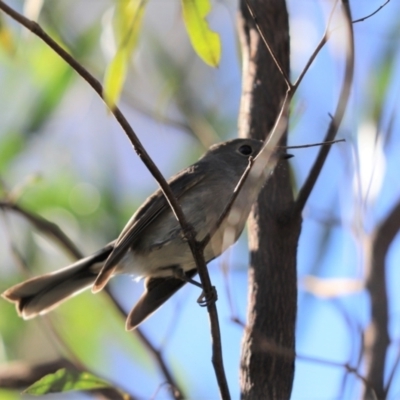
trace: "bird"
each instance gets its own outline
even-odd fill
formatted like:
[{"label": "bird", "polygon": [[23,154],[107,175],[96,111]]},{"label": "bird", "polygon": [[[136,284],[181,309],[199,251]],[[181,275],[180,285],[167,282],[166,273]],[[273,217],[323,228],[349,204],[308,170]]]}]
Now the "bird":
[{"label": "bird", "polygon": [[[181,227],[161,190],[157,189],[133,215],[124,228],[118,238],[91,255],[57,271],[31,278],[8,289],[2,294],[3,298],[15,304],[18,315],[27,320],[50,311],[69,298],[89,288],[95,293],[101,290],[113,276],[121,274],[131,275],[135,280],[144,280],[145,291],[127,316],[125,330],[133,330],[152,314],[168,299],[188,282],[197,284],[193,279],[197,272],[195,261]],[[250,158],[254,159],[263,147],[263,142],[253,139],[234,139],[214,145],[195,163],[179,172],[168,180],[171,190],[178,201],[189,224],[195,229],[197,242],[203,240],[217,222],[223,212],[249,163]],[[233,203],[229,212],[204,249],[204,256],[206,264],[217,257],[237,241],[244,227],[252,206],[259,192],[273,171],[273,167],[264,169],[252,182],[249,176]],[[292,156],[276,150],[273,154],[277,162],[281,159],[286,159]]]}]

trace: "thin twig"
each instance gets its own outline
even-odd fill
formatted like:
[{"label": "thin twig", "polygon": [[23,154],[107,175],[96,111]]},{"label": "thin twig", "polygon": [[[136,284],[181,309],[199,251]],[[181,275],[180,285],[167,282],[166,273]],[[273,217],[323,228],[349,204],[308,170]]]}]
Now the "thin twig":
[{"label": "thin twig", "polygon": [[366,282],[366,286],[371,302],[371,322],[365,333],[368,340],[365,346],[367,364],[366,369],[368,378],[380,398],[386,398],[389,388],[386,382],[384,371],[387,360],[388,349],[391,343],[389,329],[389,304],[387,283],[386,262],[389,249],[393,241],[400,229],[400,200],[393,208],[384,219],[375,229],[370,238],[371,242],[366,249],[367,253],[365,258],[368,260],[367,268],[368,274]]},{"label": "thin twig", "polygon": [[[353,367],[347,363],[343,363],[335,361],[328,360],[317,357],[309,356],[301,354],[295,352],[291,349],[285,348],[276,343],[275,343],[268,339],[258,335],[257,339],[258,339],[259,350],[280,355],[282,357],[292,359],[290,358],[296,357],[296,359],[308,362],[316,363],[329,366],[343,368],[347,370],[348,372],[353,374],[362,381],[365,387],[371,395],[373,399],[379,400],[371,384],[368,379],[363,376],[359,373],[357,368]],[[249,329],[246,326],[245,329]]]},{"label": "thin twig", "polygon": [[220,215],[216,223],[210,230],[203,239],[200,244],[204,248],[205,248],[219,228],[227,216],[231,209],[233,204],[236,199],[248,176],[254,163],[254,158],[250,156],[248,164],[245,170],[239,180],[231,196],[224,209]]},{"label": "thin twig", "polygon": [[[295,352],[291,349],[285,348],[277,344],[272,342],[264,337],[258,334],[257,340],[259,341],[259,350],[280,355],[282,357],[291,359],[291,358],[295,357],[299,360],[327,365],[346,369],[350,373],[354,374],[356,377],[362,381],[366,388],[372,396],[372,398],[378,400],[375,392],[369,381],[363,376],[358,372],[358,368],[353,367],[347,363],[342,363],[338,362],[305,355]],[[245,323],[237,318],[233,318],[232,321],[244,329],[249,329]]]},{"label": "thin twig", "polygon": [[338,0],[335,0],[334,4],[331,10],[326,27],[325,31],[323,35],[323,36],[310,57],[305,67],[304,67],[296,81],[293,85],[293,91],[297,90],[305,75],[309,69],[318,54],[323,47],[327,42],[329,40],[330,34],[330,27]]},{"label": "thin twig", "polygon": [[[338,103],[333,120],[331,122],[325,137],[324,141],[329,141],[333,140],[338,130],[340,124],[344,116],[350,94],[350,90],[352,85],[354,70],[354,40],[353,29],[351,21],[351,13],[348,1],[342,0],[343,5],[344,15],[347,25],[349,44],[344,79]],[[323,146],[320,151],[308,176],[306,181],[300,190],[298,197],[295,204],[293,212],[297,214],[301,213],[316,182],[328,155],[329,154],[330,146]]]},{"label": "thin twig", "polygon": [[[348,100],[354,72],[354,41],[350,9],[347,0],[342,0],[344,7],[344,11],[350,39],[350,45],[349,54],[347,58],[345,76],[341,93],[335,115],[328,129],[324,142],[332,142],[336,134],[341,121],[344,115]],[[318,54],[330,37],[330,26],[338,0],[336,0],[330,13],[324,34],[295,83],[291,84],[287,76],[281,67],[278,61],[257,22],[256,17],[248,0],[246,0],[246,4],[265,45],[270,53],[278,69],[282,75],[288,87],[288,99],[290,102],[308,70]],[[313,188],[328,155],[330,148],[329,146],[323,146],[320,151],[305,183],[301,189],[293,211],[297,214],[301,212]]]},{"label": "thin twig", "polygon": [[21,215],[25,218],[37,229],[53,239],[74,258],[78,259],[83,258],[83,254],[80,251],[75,245],[56,224],[49,221],[33,213],[26,210],[20,206],[9,201],[5,200],[0,200],[0,208],[6,210],[10,210],[15,212]]},{"label": "thin twig", "polygon": [[265,36],[258,23],[257,18],[250,4],[249,0],[246,0],[246,4],[250,14],[259,33],[273,60],[278,69],[282,76],[289,90],[292,89],[292,85],[288,76],[285,71],[282,67],[277,58],[272,48],[269,44],[265,37]]},{"label": "thin twig", "polygon": [[[74,244],[71,246],[72,242],[64,232],[55,224],[42,217],[35,214],[19,206],[11,204],[6,201],[0,201],[0,208],[7,210],[11,210],[18,213],[25,218],[31,223],[41,232],[47,236],[59,246],[69,252],[73,259],[79,260],[78,259],[83,258],[83,254],[78,250]],[[139,338],[146,347],[153,355],[167,381],[174,389],[173,394],[175,399],[179,400],[184,398],[182,390],[179,387],[168,368],[160,352],[152,345],[150,341],[138,327],[137,329],[132,332],[137,334]],[[120,313],[123,319],[127,319],[127,315],[111,292],[107,286],[105,292],[116,308]]]},{"label": "thin twig", "polygon": [[[161,352],[156,348],[142,331],[139,327],[132,331],[133,334],[136,334],[142,343],[153,356],[158,364],[167,382],[171,388],[172,396],[173,394],[174,399],[179,400],[184,399],[185,397],[182,390],[179,386],[172,374],[168,368],[164,359]],[[114,305],[123,318],[126,319],[127,315],[126,313],[114,296],[109,288],[105,286],[105,291],[108,297]]]},{"label": "thin twig", "polygon": [[[184,235],[187,240],[195,261],[203,288],[206,297],[211,298],[213,293],[213,289],[207,268],[202,249],[196,241],[196,234],[193,228],[187,221],[184,214],[171,189],[159,170],[150,157],[136,135],[134,131],[118,107],[114,107],[111,111],[129,138],[136,152],[158,183],[165,197],[182,228]],[[103,88],[99,81],[92,75],[73,57],[59,45],[43,30],[39,24],[26,18],[0,0],[0,9],[36,35],[41,39],[72,67],[83,78],[84,78],[100,97],[104,100],[103,95]],[[213,355],[212,359],[222,399],[230,399],[229,390],[223,365],[222,349],[217,310],[215,303],[207,305],[211,327]]]},{"label": "thin twig", "polygon": [[[171,208],[182,227],[189,241],[194,239],[192,229],[187,223],[184,215],[180,207],[169,186],[159,170],[150,157],[127,120],[118,107],[114,107],[111,111],[128,137],[136,152],[158,183]],[[28,19],[10,7],[0,0],[0,9],[33,33],[42,40],[77,72],[94,90],[104,101],[103,88],[100,82],[72,56],[56,42],[43,30],[39,24],[34,21]]]},{"label": "thin twig", "polygon": [[327,145],[331,145],[342,142],[346,142],[346,140],[344,139],[338,139],[334,140],[325,142],[315,143],[303,145],[287,146],[278,146],[278,148],[281,148],[286,150],[289,149],[297,149],[323,146]]},{"label": "thin twig", "polygon": [[352,21],[353,24],[364,21],[369,18],[376,14],[390,2],[390,0],[387,0],[387,1],[380,6],[380,7],[370,14],[362,18]]},{"label": "thin twig", "polygon": [[[52,363],[48,364],[24,365],[22,363],[12,364],[8,363],[3,373],[0,367],[0,387],[5,388],[16,388],[20,389],[30,385],[49,373],[53,373],[62,367]],[[90,372],[86,367],[79,359],[71,348],[63,339],[55,327],[51,318],[44,315],[40,327],[45,335],[53,341],[56,348],[61,348],[64,353],[68,355],[68,360],[60,359],[69,365],[69,370],[86,371]],[[92,392],[106,398],[112,397],[119,400],[132,399],[136,398],[127,392],[122,396],[116,386]],[[29,271],[27,264],[18,250],[13,244],[11,240],[11,235],[8,231],[13,256],[16,263],[26,275]],[[48,235],[54,239],[53,232],[54,225],[45,220],[45,223],[39,225],[49,228]],[[34,214],[31,219],[29,213],[24,211],[18,207],[19,212],[32,223],[38,219]],[[65,235],[63,237],[67,239],[65,243],[58,241],[60,245],[68,250],[71,242]]]},{"label": "thin twig", "polygon": [[248,165],[242,175],[230,198],[223,211],[219,217],[216,224],[211,228],[209,232],[200,243],[200,244],[204,249],[227,216],[231,209],[233,204],[240,192],[247,179],[253,165],[260,156],[267,156],[268,158],[267,165],[270,165],[272,169],[274,160],[271,160],[272,150],[277,147],[271,143],[272,141],[277,144],[285,131],[287,126],[287,123],[285,118],[289,97],[289,88],[285,96],[283,103],[274,126],[268,139],[259,153],[254,159],[250,156]]}]

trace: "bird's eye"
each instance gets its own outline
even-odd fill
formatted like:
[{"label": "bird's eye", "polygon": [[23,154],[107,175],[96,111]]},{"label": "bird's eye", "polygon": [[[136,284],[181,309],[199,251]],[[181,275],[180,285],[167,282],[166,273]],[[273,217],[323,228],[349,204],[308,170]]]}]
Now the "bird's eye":
[{"label": "bird's eye", "polygon": [[248,145],[242,145],[238,150],[240,154],[247,156],[251,155],[253,151],[252,147]]}]

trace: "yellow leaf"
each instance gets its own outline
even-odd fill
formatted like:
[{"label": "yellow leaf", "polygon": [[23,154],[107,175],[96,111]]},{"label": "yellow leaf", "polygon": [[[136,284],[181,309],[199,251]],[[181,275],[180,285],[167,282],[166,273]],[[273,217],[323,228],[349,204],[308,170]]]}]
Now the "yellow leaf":
[{"label": "yellow leaf", "polygon": [[182,0],[183,16],[185,24],[192,46],[200,58],[207,64],[213,67],[217,67],[219,65],[221,54],[221,41],[218,34],[210,29],[208,23],[205,19],[211,9],[211,5],[209,0]]},{"label": "yellow leaf", "polygon": [[104,99],[106,103],[111,109],[115,108],[121,93],[125,80],[129,62],[132,54],[136,47],[144,13],[144,6],[148,0],[118,0],[117,3],[114,16],[114,29],[117,42],[117,51],[106,71],[104,81]]},{"label": "yellow leaf", "polygon": [[123,87],[125,80],[127,69],[127,63],[128,63],[126,50],[122,49],[118,50],[116,55],[108,67],[105,75],[104,84],[104,100],[111,110],[115,108],[117,102]]}]

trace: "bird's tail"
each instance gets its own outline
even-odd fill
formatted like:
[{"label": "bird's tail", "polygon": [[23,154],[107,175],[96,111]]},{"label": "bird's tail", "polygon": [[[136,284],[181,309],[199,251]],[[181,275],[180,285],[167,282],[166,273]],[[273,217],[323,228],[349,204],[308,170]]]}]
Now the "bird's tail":
[{"label": "bird's tail", "polygon": [[25,319],[30,319],[40,314],[44,314],[57,306],[62,302],[88,288],[92,286],[103,264],[113,249],[113,244],[109,244],[98,252],[58,271],[50,273],[30,279],[14,286],[5,291],[2,295],[5,299],[15,304],[18,314]]}]

